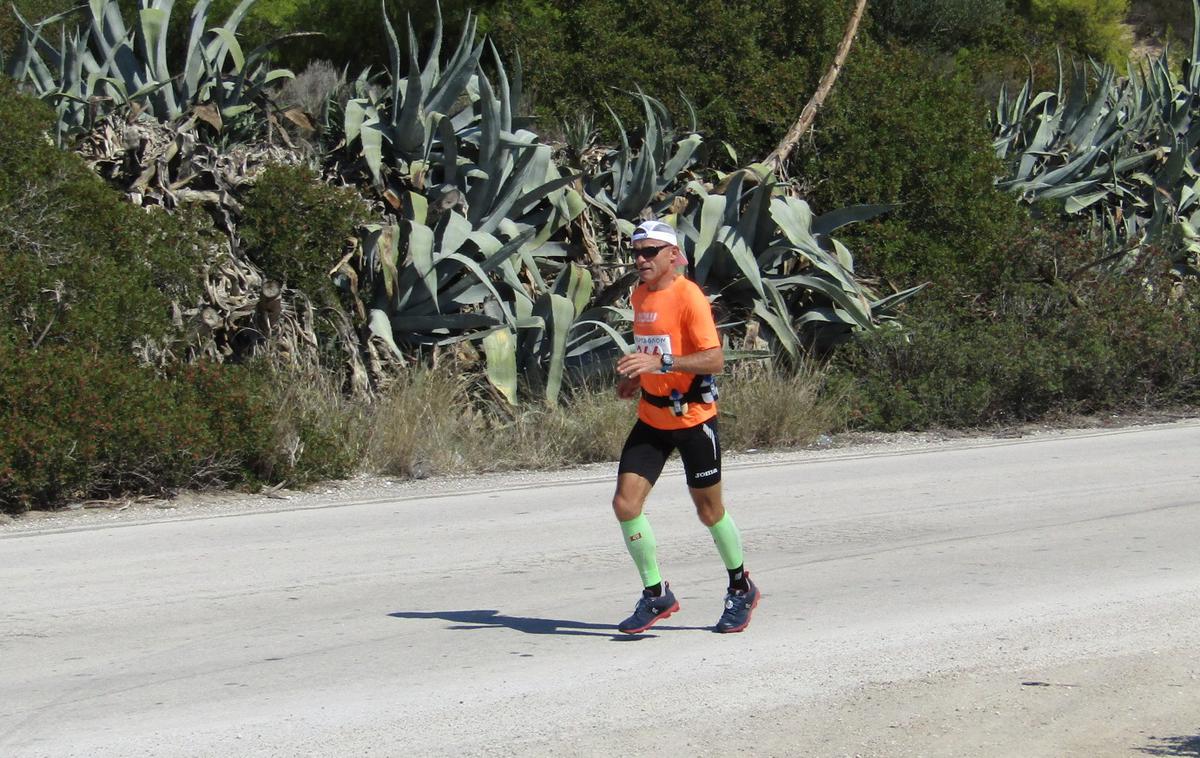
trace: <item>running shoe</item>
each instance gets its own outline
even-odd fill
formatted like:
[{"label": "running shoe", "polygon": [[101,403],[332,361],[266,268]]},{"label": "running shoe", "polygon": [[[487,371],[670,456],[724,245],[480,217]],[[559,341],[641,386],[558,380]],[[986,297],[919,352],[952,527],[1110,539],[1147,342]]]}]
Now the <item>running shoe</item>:
[{"label": "running shoe", "polygon": [[751,581],[747,572],[746,577],[749,588],[747,591],[729,591],[725,598],[724,611],[715,627],[715,631],[722,633],[730,633],[741,632],[749,625],[753,611],[760,599],[760,593],[755,584]]},{"label": "running shoe", "polygon": [[618,625],[618,630],[627,634],[638,634],[649,628],[660,620],[668,617],[681,608],[668,583],[664,581],[662,595],[657,597],[650,595],[649,590],[643,590],[643,595],[639,600],[632,615]]}]

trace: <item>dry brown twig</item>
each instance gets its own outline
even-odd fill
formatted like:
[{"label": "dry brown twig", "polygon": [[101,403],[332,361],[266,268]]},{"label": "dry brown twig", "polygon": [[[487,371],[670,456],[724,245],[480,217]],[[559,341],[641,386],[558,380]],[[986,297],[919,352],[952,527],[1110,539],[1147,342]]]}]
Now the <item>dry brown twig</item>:
[{"label": "dry brown twig", "polygon": [[815,93],[805,106],[799,118],[778,146],[764,161],[778,177],[785,178],[785,164],[798,143],[813,125],[818,111],[823,105],[844,65],[867,5],[867,0],[857,0],[856,8],[852,14],[845,33],[837,49],[833,63],[822,79]]}]

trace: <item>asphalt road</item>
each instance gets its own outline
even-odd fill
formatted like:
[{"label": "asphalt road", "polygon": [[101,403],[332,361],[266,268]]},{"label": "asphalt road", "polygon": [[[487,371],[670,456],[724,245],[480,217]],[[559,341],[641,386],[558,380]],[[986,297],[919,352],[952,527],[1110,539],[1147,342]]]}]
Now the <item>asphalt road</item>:
[{"label": "asphalt road", "polygon": [[224,506],[178,518],[157,513],[0,531],[0,756],[585,755],[1019,756],[1200,755],[1200,421],[1146,427],[948,442],[934,446],[829,450],[732,461],[725,474],[727,501],[744,533],[748,568],[764,593],[753,623],[743,635],[712,634],[726,577],[710,537],[691,512],[681,474],[665,474],[647,509],[657,533],[663,570],[681,600],[682,611],[641,637],[620,636],[613,626],[632,609],[640,585],[608,506],[613,482],[605,467],[538,478],[488,477],[478,487],[396,486],[324,503],[313,496],[263,510]]}]

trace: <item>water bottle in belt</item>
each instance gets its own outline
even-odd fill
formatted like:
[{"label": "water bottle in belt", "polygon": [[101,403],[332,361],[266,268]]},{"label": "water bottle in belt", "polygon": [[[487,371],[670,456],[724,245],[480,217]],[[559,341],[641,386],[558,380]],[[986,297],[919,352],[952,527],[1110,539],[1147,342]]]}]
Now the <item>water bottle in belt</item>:
[{"label": "water bottle in belt", "polygon": [[672,409],[675,416],[682,416],[686,413],[688,406],[687,402],[683,402],[683,395],[676,389],[672,389],[670,393],[670,397],[672,405]]}]

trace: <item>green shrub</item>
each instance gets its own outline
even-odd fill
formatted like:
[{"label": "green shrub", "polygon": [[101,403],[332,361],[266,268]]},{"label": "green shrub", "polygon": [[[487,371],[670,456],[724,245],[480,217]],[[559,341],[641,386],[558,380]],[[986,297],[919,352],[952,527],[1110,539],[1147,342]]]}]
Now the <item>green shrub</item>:
[{"label": "green shrub", "polygon": [[811,143],[801,146],[794,173],[801,178],[815,210],[822,211],[860,203],[895,203],[898,209],[871,223],[847,227],[840,235],[856,256],[856,269],[904,285],[928,280],[946,282],[974,277],[1020,233],[1022,217],[1011,197],[995,190],[992,183],[1002,170],[991,149],[986,123],[986,105],[977,93],[971,74],[950,60],[939,61],[904,48],[887,48],[865,40],[856,48],[824,109],[818,116]]},{"label": "green shrub", "polygon": [[[17,0],[0,5],[0,49],[6,57],[13,52],[21,35],[22,26],[14,12],[14,7],[28,22],[33,23],[76,7],[80,4],[70,0]],[[57,29],[47,27],[46,36],[51,39],[57,39]]]},{"label": "green shrub", "polygon": [[172,216],[160,210],[146,211],[136,208],[92,173],[77,155],[56,149],[46,136],[53,117],[46,104],[14,92],[11,81],[0,77],[0,278],[6,285],[0,292],[0,335],[26,345],[70,344],[127,353],[136,339],[163,337],[172,330],[170,301],[191,302],[198,280],[207,247],[200,230],[211,222],[187,213]]},{"label": "green shrub", "polygon": [[286,481],[292,485],[347,476],[359,470],[365,428],[362,409],[345,400],[327,380],[292,374],[275,374],[264,367],[199,364],[174,367],[164,376],[129,359],[72,347],[54,347],[31,351],[0,342],[0,509],[12,512],[56,506],[79,499],[163,493],[182,488],[249,485]]},{"label": "green shrub", "polygon": [[834,358],[839,369],[856,383],[851,412],[853,425],[883,430],[959,427],[1032,420],[1049,414],[1083,412],[1164,402],[1195,402],[1200,396],[1200,299],[1195,285],[1171,285],[1165,256],[1152,252],[1143,259],[1139,276],[1096,274],[1085,265],[1103,253],[1101,245],[1076,230],[1036,229],[1009,252],[993,288],[958,299],[944,290],[915,302],[903,329],[866,334]]},{"label": "green shrub", "polygon": [[172,488],[222,485],[241,481],[254,472],[264,445],[253,425],[264,412],[260,381],[247,371],[215,366],[183,367],[164,379],[125,356],[115,357],[75,347],[54,347],[31,351],[3,344],[0,352],[0,507],[9,511],[58,505],[67,500],[139,492],[158,493]]},{"label": "green shrub", "polygon": [[819,0],[795,0],[668,2],[600,0],[564,5],[553,19],[524,12],[518,3],[501,3],[488,12],[491,30],[506,51],[519,50],[524,61],[525,79],[540,124],[546,129],[574,118],[578,112],[592,112],[599,127],[610,129],[605,103],[611,104],[628,126],[641,124],[638,105],[618,92],[639,87],[669,104],[681,122],[687,122],[677,93],[681,91],[697,108],[701,129],[714,138],[734,143],[744,161],[763,158],[785,134],[832,59],[852,7],[847,3],[830,3]]},{"label": "green shrub", "polygon": [[1064,41],[1069,49],[1118,66],[1123,66],[1129,51],[1130,43],[1127,32],[1123,24],[1129,9],[1129,0],[1021,0],[1021,8],[1037,27],[1045,28],[1055,39]]},{"label": "green shrub", "polygon": [[1017,17],[1010,8],[1007,0],[878,0],[868,6],[877,31],[896,36],[905,41],[951,50],[961,46],[984,44],[1006,47],[1014,43]]},{"label": "green shrub", "polygon": [[[45,137],[52,117],[47,105],[14,92],[11,82],[0,78],[0,277],[6,284],[0,294],[0,505],[9,509],[60,504],[64,499],[287,478],[293,482],[345,475],[357,467],[352,408],[342,408],[338,392],[289,377],[271,377],[259,369],[205,366],[176,367],[165,378],[133,362],[135,342],[173,337],[172,300],[186,306],[199,299],[200,270],[211,250],[211,220],[199,212],[138,209],[94,175],[78,156],[59,150]],[[347,193],[323,186],[299,169],[276,169],[250,194],[248,231],[269,262],[281,258],[283,273],[303,282],[327,271],[362,206]]]},{"label": "green shrub", "polygon": [[317,304],[330,304],[336,300],[336,292],[328,273],[341,257],[346,241],[356,226],[369,218],[367,206],[350,188],[338,188],[321,182],[310,168],[299,166],[272,166],[263,173],[247,193],[242,218],[238,227],[247,253],[268,275],[282,280],[290,287],[302,290]]}]

